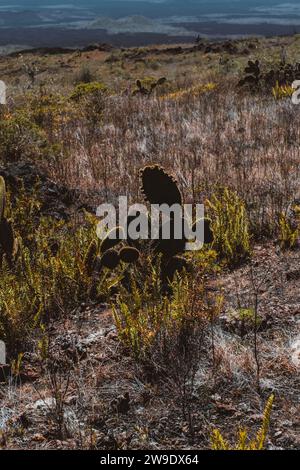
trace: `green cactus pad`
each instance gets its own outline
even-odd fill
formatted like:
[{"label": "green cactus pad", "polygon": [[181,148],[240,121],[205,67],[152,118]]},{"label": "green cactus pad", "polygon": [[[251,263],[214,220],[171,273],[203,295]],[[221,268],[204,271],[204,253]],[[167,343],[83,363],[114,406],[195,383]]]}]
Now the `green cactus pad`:
[{"label": "green cactus pad", "polygon": [[161,167],[156,165],[152,166],[148,166],[142,169],[140,173],[141,179],[141,191],[147,201],[151,204],[166,204],[170,206],[174,204],[182,204],[182,196],[175,179],[171,176]]},{"label": "green cactus pad", "polygon": [[210,219],[206,218],[204,220],[204,242],[205,244],[209,244],[213,242],[214,240],[214,235],[212,229],[212,223]]},{"label": "green cactus pad", "polygon": [[156,84],[158,86],[160,86],[164,84],[167,80],[165,77],[160,77],[162,78],[159,78]]},{"label": "green cactus pad", "polygon": [[119,254],[116,250],[112,249],[108,249],[103,255],[101,259],[101,262],[102,266],[112,270],[118,267],[120,260]]},{"label": "green cactus pad", "polygon": [[187,260],[186,259],[182,257],[177,256],[171,258],[168,263],[165,264],[162,268],[162,276],[163,280],[170,282],[172,282],[176,273],[178,273],[184,270],[189,268],[189,264]]},{"label": "green cactus pad", "polygon": [[121,250],[119,254],[121,261],[122,261],[129,264],[137,262],[140,256],[140,252],[137,249],[129,247],[126,247]]},{"label": "green cactus pad", "polygon": [[[204,244],[209,244],[213,242],[214,238],[213,232],[211,227],[212,223],[210,219],[208,218],[204,218]],[[196,224],[200,221],[197,221],[193,226],[193,232],[195,232],[196,228]]]},{"label": "green cactus pad", "polygon": [[[161,253],[165,256],[171,257],[179,254],[185,252],[186,240],[184,233],[184,227],[185,221],[182,217],[182,236],[179,240],[175,238],[175,233],[174,220],[167,221],[160,227],[159,232],[159,240],[153,240],[152,244],[152,248],[155,253]],[[167,240],[163,238],[164,234],[164,227],[170,225],[170,236]]]}]

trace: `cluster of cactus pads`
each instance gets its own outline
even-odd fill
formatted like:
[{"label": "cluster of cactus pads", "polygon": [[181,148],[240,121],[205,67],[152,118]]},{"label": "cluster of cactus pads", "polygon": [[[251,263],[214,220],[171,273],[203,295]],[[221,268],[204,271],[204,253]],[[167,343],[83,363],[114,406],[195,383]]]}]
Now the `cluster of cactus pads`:
[{"label": "cluster of cactus pads", "polygon": [[244,71],[245,75],[239,82],[239,86],[242,87],[248,86],[251,90],[255,91],[261,88],[267,87],[268,88],[273,88],[277,83],[281,86],[282,85],[290,85],[296,80],[300,79],[300,63],[288,64],[283,62],[277,66],[268,71],[264,72],[262,70],[261,64],[259,60],[253,61],[249,60],[247,65]]},{"label": "cluster of cactus pads", "polygon": [[137,262],[140,256],[140,252],[135,248],[126,246],[122,246],[119,250],[118,247],[122,242],[122,234],[123,230],[121,227],[117,227],[110,231],[100,245],[100,249],[96,240],[91,241],[86,254],[84,263],[88,274],[91,275],[95,272],[100,272],[104,268],[112,270],[116,269],[122,261],[127,264],[132,264]]},{"label": "cluster of cactus pads", "polygon": [[261,79],[261,75],[260,62],[257,60],[254,62],[250,60],[244,71],[245,75],[245,77],[239,81],[239,86],[243,86],[248,85],[251,87],[258,87],[259,83]]},{"label": "cluster of cactus pads", "polygon": [[149,88],[144,87],[141,80],[137,80],[136,82],[136,86],[137,88],[133,91],[133,95],[135,96],[140,94],[141,95],[146,96],[150,96],[154,91],[157,87],[162,85],[166,82],[166,78],[164,77],[162,77],[156,81],[152,82]]},{"label": "cluster of cactus pads", "polygon": [[11,222],[7,220],[5,216],[7,195],[6,194],[6,186],[4,178],[0,175],[0,259],[2,260],[4,254],[9,262],[13,257],[15,251],[16,243],[13,228]]},{"label": "cluster of cactus pads", "polygon": [[[182,215],[182,238],[175,238],[175,223],[172,214],[170,220],[167,222],[170,226],[170,239],[163,239],[163,224],[159,228],[159,236],[157,240],[151,241],[151,247],[154,255],[161,254],[161,270],[162,284],[166,286],[173,280],[176,273],[189,268],[189,264],[186,258],[182,256],[185,251],[187,240],[184,234],[184,229],[187,222]],[[165,204],[169,206],[178,205],[182,205],[183,199],[176,180],[161,167],[157,165],[148,166],[141,170],[141,191],[144,196],[146,201],[152,204],[162,205]],[[211,243],[213,240],[213,234],[210,225],[210,219],[204,219],[204,243]]]},{"label": "cluster of cactus pads", "polygon": [[[128,244],[124,247],[124,235],[123,228],[117,227],[110,231],[102,242],[99,249],[96,241],[92,242],[87,252],[85,263],[90,272],[98,272],[103,268],[107,268],[113,270],[118,267],[121,261],[128,264],[133,264],[139,262],[143,250],[151,255],[155,261],[159,256],[161,260],[161,281],[163,287],[167,287],[174,278],[175,274],[189,267],[187,259],[181,255],[184,253],[187,241],[184,235],[179,239],[175,238],[175,228],[174,220],[171,214],[171,218],[166,222],[170,227],[170,236],[167,240],[163,238],[163,230],[164,226],[161,222],[157,239],[146,241],[127,239]],[[146,201],[152,205],[156,204],[160,206],[164,204],[168,206],[172,206],[176,204],[182,205],[182,195],[174,178],[167,173],[163,168],[157,165],[143,167],[140,173],[141,185],[141,191]],[[213,240],[213,236],[210,226],[210,221],[205,219],[204,231],[205,239],[205,243],[211,243]],[[138,215],[133,216],[129,215],[127,220],[128,226]],[[186,222],[182,216],[183,229]]]}]

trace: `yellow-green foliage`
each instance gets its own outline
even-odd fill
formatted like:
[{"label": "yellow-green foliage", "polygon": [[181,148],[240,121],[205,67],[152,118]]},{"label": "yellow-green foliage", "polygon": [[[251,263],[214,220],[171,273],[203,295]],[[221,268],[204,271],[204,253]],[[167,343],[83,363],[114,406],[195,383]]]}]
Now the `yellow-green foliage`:
[{"label": "yellow-green foliage", "polygon": [[161,99],[166,100],[172,100],[176,101],[186,97],[197,97],[203,94],[214,91],[217,87],[218,86],[214,83],[210,82],[209,83],[196,85],[192,87],[186,89],[182,89],[162,96]]},{"label": "yellow-green foliage", "polygon": [[[15,203],[8,208],[18,240],[18,252],[13,264],[9,265],[4,258],[0,272],[0,337],[6,342],[10,356],[14,355],[23,350],[29,337],[34,329],[39,327],[40,323],[51,317],[63,314],[66,309],[88,299],[92,281],[90,267],[86,267],[86,256],[87,250],[95,236],[95,225],[87,220],[79,228],[72,222],[66,223],[43,217],[37,220],[39,203],[32,197],[27,197],[22,192]],[[114,283],[113,274],[105,272],[96,279],[96,291],[98,295],[108,295],[110,288]]]},{"label": "yellow-green foliage", "polygon": [[97,96],[105,94],[108,92],[107,86],[100,82],[92,82],[90,83],[82,83],[76,86],[71,96],[71,99],[78,100],[82,98],[88,97],[92,95],[96,95]]},{"label": "yellow-green foliage", "polygon": [[276,85],[276,86],[272,88],[272,93],[274,97],[276,100],[280,100],[286,98],[290,98],[293,94],[295,91],[295,90],[292,86],[286,85],[279,85],[279,83],[277,80]]},{"label": "yellow-green foliage", "polygon": [[172,296],[162,296],[159,263],[153,266],[149,258],[144,269],[149,274],[141,281],[136,273],[131,278],[131,293],[123,289],[118,296],[113,307],[114,317],[120,339],[136,358],[142,358],[149,354],[153,345],[161,340],[178,335],[188,323],[192,331],[194,324],[200,325],[204,322],[206,313],[201,300],[204,287],[198,278],[197,281],[187,274],[177,275],[172,285]]},{"label": "yellow-green foliage", "polygon": [[35,156],[37,159],[41,154],[42,149],[45,145],[46,137],[44,133],[32,120],[26,111],[26,109],[21,109],[12,114],[10,113],[3,115],[0,121],[0,159],[11,161],[23,158]]},{"label": "yellow-green foliage", "polygon": [[212,228],[214,235],[214,239],[213,248],[218,252],[219,256],[225,260],[228,264],[235,265],[248,258],[251,252],[250,243],[249,224],[244,202],[240,199],[237,193],[226,188],[221,188],[215,193],[207,203],[209,214],[212,220]]},{"label": "yellow-green foliage", "polygon": [[79,116],[76,107],[73,103],[68,100],[63,96],[56,94],[43,92],[43,93],[36,95],[32,95],[28,98],[27,107],[27,111],[34,123],[48,132],[54,132],[62,126],[64,126],[73,121]]},{"label": "yellow-green foliage", "polygon": [[268,400],[263,414],[263,418],[262,425],[257,434],[253,439],[249,439],[248,434],[248,430],[244,428],[238,430],[237,435],[237,439],[236,443],[232,445],[226,440],[218,429],[214,430],[211,437],[212,449],[215,450],[236,450],[240,451],[251,450],[264,450],[270,424],[270,420],[272,408],[274,400],[274,395],[271,395]]},{"label": "yellow-green foliage", "polygon": [[299,227],[295,228],[292,227],[286,216],[282,213],[279,218],[279,223],[280,233],[279,238],[280,244],[282,249],[292,249],[296,247],[297,245],[298,238],[300,237],[300,231]]}]

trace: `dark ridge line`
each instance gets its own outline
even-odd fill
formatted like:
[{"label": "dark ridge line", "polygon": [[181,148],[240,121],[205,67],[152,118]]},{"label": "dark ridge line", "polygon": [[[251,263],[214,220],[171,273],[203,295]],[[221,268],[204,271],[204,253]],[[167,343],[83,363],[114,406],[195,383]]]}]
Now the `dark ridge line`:
[{"label": "dark ridge line", "polygon": [[212,40],[201,38],[201,42],[195,45],[195,41],[184,41],[182,44],[174,42],[174,45],[169,44],[165,44],[165,47],[160,47],[156,44],[143,46],[130,46],[128,47],[116,46],[107,43],[97,44],[93,44],[83,47],[63,47],[51,46],[26,48],[26,49],[15,51],[3,55],[14,58],[20,55],[49,55],[72,54],[75,52],[81,53],[97,51],[102,52],[110,52],[118,50],[122,51],[131,50],[133,51],[139,49],[144,50],[142,55],[153,54],[166,54],[170,53],[175,55],[183,53],[188,53],[198,51],[204,51],[208,48],[213,48],[208,52],[221,52],[218,50],[214,50],[214,48],[236,45],[246,42],[256,41],[262,39],[290,38],[300,33],[292,33],[290,34],[280,34],[269,36],[249,36],[242,38],[216,38]]},{"label": "dark ridge line", "polygon": [[28,54],[39,55],[41,54],[46,55],[72,54],[76,51],[80,53],[96,51],[107,52],[117,49],[117,48],[109,44],[97,44],[95,45],[90,45],[82,48],[74,47],[75,48],[67,47],[68,48],[60,47],[39,47],[27,48],[23,50],[14,51],[5,55],[8,57],[16,57],[20,55],[24,55]]}]

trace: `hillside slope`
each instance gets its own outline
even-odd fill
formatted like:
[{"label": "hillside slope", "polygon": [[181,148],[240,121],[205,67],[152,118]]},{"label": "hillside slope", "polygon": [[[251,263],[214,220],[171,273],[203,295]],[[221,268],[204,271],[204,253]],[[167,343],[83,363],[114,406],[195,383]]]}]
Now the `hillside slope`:
[{"label": "hillside slope", "polygon": [[[25,51],[0,58],[0,77],[7,85],[7,104],[0,107],[0,209],[0,337],[7,345],[7,364],[0,368],[0,447],[8,449],[208,449],[217,445],[213,433],[217,428],[233,448],[236,444],[238,428],[246,427],[252,447],[264,419],[263,412],[270,396],[274,403],[261,447],[269,449],[299,449],[300,261],[300,106],[292,103],[291,81],[300,74],[299,58],[300,36],[276,38],[159,46],[119,49],[104,45],[75,51],[64,49]],[[204,203],[212,235],[201,252],[184,252],[181,245],[170,255],[170,244],[158,246],[140,243],[135,264],[126,263],[120,254],[132,241],[115,244],[113,253],[104,264],[105,250],[96,235],[96,208],[103,203],[117,204],[119,196],[128,195],[130,204],[170,197],[173,193],[187,203]],[[153,172],[154,176],[145,184],[146,175]],[[152,170],[159,164],[164,170]]]}]

